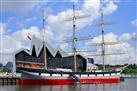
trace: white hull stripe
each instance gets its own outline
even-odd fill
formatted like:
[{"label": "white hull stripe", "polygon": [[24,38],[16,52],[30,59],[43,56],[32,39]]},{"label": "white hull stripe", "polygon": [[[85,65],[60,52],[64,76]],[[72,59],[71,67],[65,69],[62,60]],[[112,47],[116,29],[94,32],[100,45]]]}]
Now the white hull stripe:
[{"label": "white hull stripe", "polygon": [[[53,74],[45,73],[41,73],[40,75],[37,73],[29,72],[25,72],[25,75],[22,75],[23,78],[27,78],[30,76],[33,77],[37,78],[35,77],[44,78],[51,78],[49,79],[54,78],[54,79],[57,78],[57,79],[60,78],[58,79],[64,78],[62,79],[67,78],[69,78],[70,77],[71,79],[71,75],[69,74]],[[102,78],[108,77],[106,78],[111,77],[120,77],[120,73],[114,73],[110,74],[75,74],[76,77],[81,78],[97,78],[102,77],[100,78],[104,77]],[[24,73],[23,72],[23,74],[24,74]],[[24,76],[25,77],[23,77],[23,76]]]}]

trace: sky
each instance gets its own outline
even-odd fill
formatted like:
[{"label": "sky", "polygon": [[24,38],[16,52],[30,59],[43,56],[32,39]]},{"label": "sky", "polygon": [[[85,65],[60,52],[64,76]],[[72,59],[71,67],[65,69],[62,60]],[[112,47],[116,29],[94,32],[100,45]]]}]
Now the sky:
[{"label": "sky", "polygon": [[[77,41],[77,50],[96,50],[96,53],[80,53],[85,56],[92,57],[95,59],[95,63],[102,63],[100,57],[96,57],[91,55],[98,53],[99,54],[101,49],[98,47],[92,46],[93,43],[101,43],[101,28],[93,25],[100,23],[101,19],[100,18],[102,11],[104,15],[104,22],[112,22],[117,23],[109,26],[104,26],[105,36],[105,42],[116,42],[120,43],[116,45],[111,45],[105,46],[106,53],[126,53],[121,55],[115,55],[105,56],[105,64],[116,64],[137,63],[136,57],[137,55],[137,47],[136,49],[137,42],[136,38],[137,34],[137,9],[136,5],[137,1],[135,0],[79,0],[25,0],[21,1],[19,0],[0,0],[0,17],[1,15],[0,22],[0,62],[4,64],[8,62],[8,61],[12,61],[13,53],[22,48],[30,48],[31,41],[27,39],[27,34],[34,35],[42,40],[44,40],[54,47],[61,47],[65,51],[72,49],[72,43],[68,42],[68,43],[61,42],[66,39],[72,39],[72,21],[65,21],[67,18],[72,17],[72,6],[74,1],[76,9],[76,16],[87,15],[90,17],[76,20],[76,33],[77,37],[88,36],[93,37],[89,40],[83,41]],[[43,30],[43,19],[45,19],[45,27]],[[41,13],[43,9],[44,13]]]}]

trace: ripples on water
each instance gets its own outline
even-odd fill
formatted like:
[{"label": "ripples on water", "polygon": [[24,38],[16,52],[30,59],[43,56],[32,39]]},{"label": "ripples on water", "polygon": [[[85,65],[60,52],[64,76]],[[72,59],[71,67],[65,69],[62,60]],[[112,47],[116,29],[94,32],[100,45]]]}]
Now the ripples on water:
[{"label": "ripples on water", "polygon": [[51,86],[45,85],[35,86],[37,85],[33,86],[35,85],[27,86],[11,85],[0,85],[0,91],[137,91],[137,78],[127,78],[129,79],[125,79],[125,81],[120,83],[114,84],[89,84],[73,85],[61,85]]}]

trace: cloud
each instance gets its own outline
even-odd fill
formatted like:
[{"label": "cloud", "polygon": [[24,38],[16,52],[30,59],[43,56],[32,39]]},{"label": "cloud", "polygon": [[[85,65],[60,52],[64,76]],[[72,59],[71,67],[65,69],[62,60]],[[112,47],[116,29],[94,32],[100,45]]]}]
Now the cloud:
[{"label": "cloud", "polygon": [[0,10],[5,11],[9,11],[22,12],[27,11],[31,9],[36,5],[40,3],[47,3],[47,0],[41,0],[43,1],[37,0],[2,0],[0,1],[1,5]]},{"label": "cloud", "polygon": [[102,9],[105,15],[106,13],[107,15],[111,14],[115,11],[116,11],[118,7],[115,3],[114,5],[114,1],[108,1],[110,2],[106,3],[106,7],[102,7],[104,8]]},{"label": "cloud", "polygon": [[0,49],[0,53],[11,53],[22,47],[21,42],[15,40],[9,36],[5,36],[7,35],[3,36],[5,35],[1,35],[0,41],[1,39]]},{"label": "cloud", "polygon": [[79,0],[70,0],[70,2],[78,3]]},{"label": "cloud", "polygon": [[[72,17],[72,9],[66,9],[68,10],[64,10],[56,14],[49,14],[47,17],[47,24],[45,27],[45,33],[44,30],[39,31],[41,30],[36,26],[31,26],[28,28],[24,28],[24,23],[20,22],[22,23],[18,22],[19,23],[15,25],[22,27],[21,28],[20,30],[17,30],[11,34],[6,35],[5,33],[10,29],[8,27],[8,29],[6,28],[6,24],[1,23],[1,29],[0,33],[1,47],[0,53],[8,53],[8,54],[21,48],[29,48],[30,42],[27,38],[28,33],[32,35],[34,35],[41,39],[43,39],[43,36],[45,36],[46,40],[52,44],[54,43],[54,45],[62,47],[64,49],[68,47],[68,45],[67,43],[63,44],[60,44],[62,40],[66,37],[70,37],[72,34],[72,21],[68,22],[64,22],[64,20],[70,17]],[[92,2],[89,0],[85,0],[80,8],[81,9],[76,10],[76,16],[88,14],[88,15],[90,14],[91,16],[87,18],[79,20],[76,21],[76,26],[78,31],[79,30],[85,27],[99,17],[100,17],[100,9],[104,7],[104,10],[107,10],[103,13],[109,14],[116,10],[118,8],[108,10],[109,7],[110,9],[112,4],[114,8],[115,7],[118,6],[112,2],[114,1],[104,3],[108,5],[104,6],[101,6],[101,1],[99,0]],[[44,4],[45,4],[47,0],[43,0],[43,1],[39,3],[39,0],[31,1],[33,0],[25,0],[21,1],[17,0],[2,0],[1,3],[2,3],[1,10],[8,11],[23,12],[27,10],[27,11],[38,5],[40,5],[40,3],[44,2]],[[33,18],[29,18],[25,19],[25,23],[28,22],[30,22],[36,19],[35,17],[31,17]],[[10,23],[16,20],[17,21],[15,17],[12,17],[11,20],[9,18],[8,22]],[[76,3],[78,3],[78,0],[76,0]]]},{"label": "cloud", "polygon": [[[100,17],[100,9],[103,8],[105,8],[102,10],[105,10],[105,15],[108,14],[106,15],[113,13],[117,8],[115,7],[119,7],[117,5],[113,3],[113,1],[108,2],[104,3],[106,4],[106,6],[102,6],[100,0],[93,1],[89,0],[85,0],[81,6],[77,11],[76,9],[76,16],[85,15],[89,15],[91,16],[83,19],[78,19],[76,22],[76,26],[77,30],[79,30],[91,24],[92,24],[92,22],[96,19]],[[69,9],[65,10],[53,15],[54,14],[50,14],[47,18],[47,26],[49,26],[53,32],[54,34],[52,35],[59,35],[53,40],[57,41],[60,41],[61,40],[67,36],[67,37],[72,35],[72,21],[65,22],[63,22],[67,19],[71,17],[72,17],[73,10],[72,9]],[[114,9],[107,10],[112,7]]]},{"label": "cloud", "polygon": [[2,23],[0,23],[0,35],[4,34],[6,27],[6,25]]},{"label": "cloud", "polygon": [[[48,25],[45,29],[40,32],[40,34],[39,38],[42,39],[43,39],[44,37],[45,41],[52,42],[49,40],[53,40],[55,37],[55,36],[53,32],[49,26]],[[42,36],[41,37],[41,35],[42,35]]]},{"label": "cloud", "polygon": [[25,23],[32,22],[30,21],[34,21],[38,18],[34,17],[30,17],[30,18],[25,19]]},{"label": "cloud", "polygon": [[89,12],[96,12],[100,9],[101,5],[101,4],[100,0],[90,1],[92,0],[85,0],[85,1],[82,7],[83,10]]},{"label": "cloud", "polygon": [[[1,28],[2,34],[1,32],[0,39],[0,43],[1,41],[0,46],[0,53],[7,53],[12,52],[21,47],[21,42],[15,40],[10,36],[12,35],[8,36],[10,35],[5,35],[6,29],[7,28]],[[6,25],[6,24],[1,23],[1,25],[7,26]],[[16,46],[16,47],[15,48],[15,46]]]},{"label": "cloud", "polygon": [[[50,35],[55,36],[57,37],[52,40],[56,41],[59,41],[65,37],[68,36],[70,36],[72,32],[72,22],[64,22],[65,19],[71,17],[72,17],[72,11],[73,13],[72,9],[67,9],[66,11],[62,11],[55,15],[51,14],[47,16],[47,28],[51,30],[53,33],[54,34],[50,33]],[[89,0],[85,0],[80,9],[75,11],[77,16],[80,15],[90,14],[92,15],[88,18],[83,19],[79,20],[76,21],[76,26],[78,31],[79,30],[85,27],[89,24],[92,23],[93,20],[97,19],[100,15],[100,11],[99,11],[101,7],[101,2],[100,0],[92,1],[92,2]],[[21,11],[22,11],[22,9],[26,10],[30,9],[36,5],[37,3],[37,6],[39,2],[38,0],[32,1],[33,0],[25,1],[27,0],[22,1],[14,0],[10,1],[8,0],[4,0],[6,1],[2,1],[3,8],[5,7],[6,10],[11,10],[15,8],[15,10],[17,9]],[[23,22],[18,22],[18,20],[16,26],[19,26],[20,28],[24,28],[24,25],[31,21],[36,20],[36,17],[31,17],[33,18],[28,18]],[[104,3],[108,5],[107,6],[103,6],[103,7],[108,7],[108,8],[112,7],[108,4],[114,5],[116,6],[113,2],[112,0],[110,4],[110,2]],[[42,3],[44,1],[47,2],[44,0],[42,1],[40,2]],[[78,0],[74,0],[77,2],[78,2]],[[110,10],[112,12],[113,12],[113,8],[112,11]],[[104,8],[105,11],[106,8]],[[108,11],[104,12],[107,13],[107,12]],[[13,19],[10,20],[13,21]],[[28,2],[30,3],[27,3]],[[9,4],[11,5],[8,5]],[[20,7],[21,6],[23,7]],[[27,8],[24,8],[25,7]],[[14,19],[15,21],[15,18]],[[59,36],[56,36],[57,35]]]},{"label": "cloud", "polygon": [[[136,49],[130,44],[126,41],[121,40],[119,37],[122,37],[123,39],[123,35],[125,38],[125,33],[119,36],[113,33],[109,33],[105,35],[104,38],[105,38],[105,42],[120,42],[120,41],[123,43],[113,45],[109,45],[105,46],[105,53],[108,54],[123,53],[125,54],[113,55],[105,56],[105,63],[108,64],[122,64],[131,63],[129,64],[137,63],[136,56],[137,56],[137,52],[135,51]],[[96,37],[91,40],[91,41],[86,43],[86,44],[84,45],[89,46],[94,43],[101,43],[101,35],[100,35]],[[97,56],[91,56],[89,55],[92,55],[91,53],[89,54],[85,54],[90,56],[89,57],[93,57],[94,58],[96,63],[102,63],[101,57]],[[92,54],[95,55],[93,54],[100,54],[101,52],[101,47],[97,47],[97,52]],[[126,33],[126,37],[131,35],[135,33]],[[129,40],[132,39],[128,37],[126,40]]]},{"label": "cloud", "polygon": [[[136,41],[137,37],[137,33],[136,32],[130,33],[124,33],[119,36],[111,32],[111,33],[106,34],[104,40],[106,42],[119,42],[117,41],[125,42]],[[94,38],[89,42],[86,43],[87,46],[90,46],[90,44],[95,43],[101,43],[102,41],[102,35],[98,35],[100,36]]]},{"label": "cloud", "polygon": [[43,40],[43,36],[46,36],[46,40],[50,40],[50,39],[54,38],[53,35],[52,31],[47,27],[45,30],[45,34],[43,30],[41,32],[38,27],[34,26],[31,27],[26,29],[24,28],[20,30],[16,31],[9,35],[6,35],[6,31],[7,33],[6,28],[7,30],[6,25],[6,23],[0,23],[0,62],[4,64],[4,65],[9,61],[11,61],[12,63],[14,55],[13,54],[14,52],[22,48],[26,48],[29,49],[30,47],[31,42],[27,37],[28,34],[34,35]]},{"label": "cloud", "polygon": [[[118,40],[117,41],[118,36],[112,33],[112,32],[110,33],[105,35],[104,40],[106,42],[117,42]],[[90,46],[90,44],[95,43],[102,43],[102,35],[97,36],[99,37],[94,37],[91,41],[86,43],[87,46]]]},{"label": "cloud", "polygon": [[136,41],[137,39],[137,32],[132,32],[134,33],[123,33],[119,38],[119,40],[124,41]]},{"label": "cloud", "polygon": [[0,63],[3,63],[1,64],[6,65],[6,63],[10,61],[11,62],[13,62],[12,58],[13,60],[13,55],[12,54],[4,53],[0,53]]},{"label": "cloud", "polygon": [[[0,36],[0,42],[1,40],[0,49],[0,53],[12,53],[19,49],[24,48],[29,48],[30,44],[30,43],[27,37],[28,34],[33,35],[34,35],[39,38],[43,40],[43,36],[46,36],[46,40],[49,40],[53,38],[53,34],[51,30],[49,30],[51,29],[47,27],[45,30],[45,32],[42,30],[41,32],[38,27],[34,26],[29,27],[31,28],[26,29],[24,28],[15,32],[13,32],[13,33],[9,35],[5,35],[5,28],[1,28],[1,31],[3,31]],[[1,24],[3,25],[2,22]],[[5,24],[4,26],[6,26]]]},{"label": "cloud", "polygon": [[137,19],[136,19],[132,21],[131,20],[131,24],[134,26],[137,26]]},{"label": "cloud", "polygon": [[64,43],[60,45],[60,48],[64,50],[66,50],[68,47],[69,46],[68,43]]},{"label": "cloud", "polygon": [[21,43],[18,41],[14,40],[11,36],[5,35],[6,29],[6,24],[4,23],[0,23],[1,25],[0,38],[0,53],[7,53],[12,52],[19,48],[21,48]]},{"label": "cloud", "polygon": [[34,26],[31,27],[27,29],[25,29],[25,28],[15,32],[11,34],[11,37],[15,39],[17,40],[15,41],[24,41],[22,40],[26,41],[27,39],[26,35],[27,36],[29,34],[37,36],[40,36],[40,33],[38,28]]}]

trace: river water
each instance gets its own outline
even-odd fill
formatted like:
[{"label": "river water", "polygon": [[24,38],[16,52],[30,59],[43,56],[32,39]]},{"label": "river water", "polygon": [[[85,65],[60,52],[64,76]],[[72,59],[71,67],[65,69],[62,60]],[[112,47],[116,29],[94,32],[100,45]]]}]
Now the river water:
[{"label": "river water", "polygon": [[40,85],[38,86],[34,85],[36,86],[33,85],[29,86],[31,85],[27,86],[13,85],[0,85],[0,91],[137,91],[137,78],[125,78],[125,81],[120,83],[110,84],[89,84],[73,85],[58,85],[54,86],[46,85]]}]

